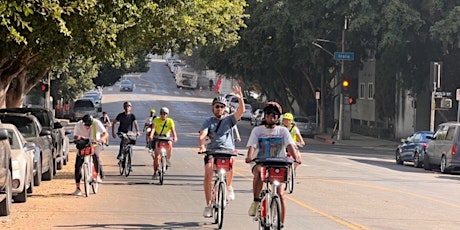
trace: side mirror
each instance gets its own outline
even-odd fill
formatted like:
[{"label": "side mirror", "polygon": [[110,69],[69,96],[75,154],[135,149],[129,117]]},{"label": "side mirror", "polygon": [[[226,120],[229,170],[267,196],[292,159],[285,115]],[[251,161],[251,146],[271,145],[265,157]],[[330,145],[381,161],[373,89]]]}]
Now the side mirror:
[{"label": "side mirror", "polygon": [[4,140],[8,139],[9,135],[8,136],[8,131],[5,129],[0,129],[0,140]]},{"label": "side mirror", "polygon": [[51,135],[51,131],[43,129],[40,133],[40,137],[41,136]]},{"label": "side mirror", "polygon": [[31,142],[26,142],[24,145],[24,147],[27,151],[35,149],[36,147],[35,143]]},{"label": "side mirror", "polygon": [[61,122],[55,122],[54,125],[54,129],[58,129],[63,128],[63,126]]}]

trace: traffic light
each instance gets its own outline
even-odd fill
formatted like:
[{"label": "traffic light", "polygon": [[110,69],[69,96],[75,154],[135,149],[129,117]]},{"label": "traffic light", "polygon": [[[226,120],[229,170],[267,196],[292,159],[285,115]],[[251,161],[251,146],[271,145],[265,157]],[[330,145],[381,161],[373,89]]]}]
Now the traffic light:
[{"label": "traffic light", "polygon": [[356,99],[353,97],[349,97],[348,100],[349,105],[356,104]]},{"label": "traffic light", "polygon": [[348,90],[350,87],[350,82],[349,80],[344,78],[343,80],[342,78],[342,87],[343,91],[348,91]]},{"label": "traffic light", "polygon": [[45,83],[41,83],[40,88],[41,91],[44,92],[48,92],[49,90],[49,85]]}]

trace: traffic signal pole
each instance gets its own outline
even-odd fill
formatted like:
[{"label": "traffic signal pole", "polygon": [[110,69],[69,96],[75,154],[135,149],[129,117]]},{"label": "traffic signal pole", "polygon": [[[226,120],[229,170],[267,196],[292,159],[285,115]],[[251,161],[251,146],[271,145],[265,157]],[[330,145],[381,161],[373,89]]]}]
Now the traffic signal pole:
[{"label": "traffic signal pole", "polygon": [[[337,136],[337,140],[342,140],[343,136],[343,96],[342,87],[339,87],[339,120]],[[345,18],[344,27],[342,31],[342,36],[341,49],[342,53],[345,52],[345,31],[347,28],[347,26],[348,20],[346,15]],[[344,73],[344,60],[341,60],[341,69],[340,74],[341,72],[341,78],[340,82],[342,82]]]},{"label": "traffic signal pole", "polygon": [[50,85],[51,77],[51,73],[48,73],[47,81],[48,89],[45,93],[45,100],[44,107],[48,109],[52,108],[51,107],[50,102],[50,96],[51,98],[50,91]]}]

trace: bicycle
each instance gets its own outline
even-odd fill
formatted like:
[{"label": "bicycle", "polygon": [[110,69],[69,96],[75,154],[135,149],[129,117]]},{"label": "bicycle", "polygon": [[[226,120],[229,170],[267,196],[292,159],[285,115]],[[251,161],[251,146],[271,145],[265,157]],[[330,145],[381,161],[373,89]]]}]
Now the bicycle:
[{"label": "bicycle", "polygon": [[165,174],[168,168],[167,161],[167,152],[171,147],[169,141],[171,141],[170,137],[166,137],[158,136],[160,137],[155,137],[155,142],[156,148],[160,148],[161,158],[159,168],[159,172],[158,170],[159,176],[159,181],[162,186],[163,184],[164,178],[164,174]]},{"label": "bicycle", "polygon": [[81,173],[84,184],[84,188],[85,196],[88,197],[90,193],[89,187],[91,186],[94,194],[97,194],[99,186],[98,177],[98,173],[95,167],[93,160],[93,156],[95,153],[95,148],[101,143],[94,142],[87,139],[82,139],[78,142],[81,142],[80,146],[84,146],[83,148],[78,150],[78,156],[83,159],[83,163],[81,167]]},{"label": "bicycle", "polygon": [[132,162],[133,146],[136,142],[136,138],[137,138],[136,134],[130,131],[126,133],[120,132],[116,133],[122,140],[122,155],[121,159],[119,159],[118,163],[120,175],[124,175],[123,174],[127,177],[129,176],[132,170]]},{"label": "bicycle", "polygon": [[281,220],[281,202],[278,194],[277,189],[281,184],[287,181],[288,169],[294,162],[287,158],[257,158],[252,161],[262,166],[262,179],[265,185],[261,192],[260,197],[261,202],[259,204],[254,220],[259,222],[259,229],[269,230],[270,229],[281,229],[282,225]]},{"label": "bicycle", "polygon": [[219,229],[222,229],[224,214],[224,210],[228,202],[226,198],[227,188],[226,175],[227,171],[232,170],[232,163],[233,159],[230,157],[239,155],[234,150],[224,149],[214,149],[201,152],[197,154],[205,154],[208,156],[212,156],[213,162],[213,169],[215,173],[215,177],[214,184],[212,188],[211,197],[211,204],[213,208],[212,216],[214,219],[214,224],[217,224]]},{"label": "bicycle", "polygon": [[[286,182],[286,184],[284,190],[288,192],[288,194],[292,194],[293,192],[295,182],[296,172],[294,165],[295,164],[290,164],[288,168],[288,176]],[[288,154],[289,159],[294,160],[292,156],[293,155]],[[296,144],[298,148],[304,147],[302,146],[304,145]]]}]

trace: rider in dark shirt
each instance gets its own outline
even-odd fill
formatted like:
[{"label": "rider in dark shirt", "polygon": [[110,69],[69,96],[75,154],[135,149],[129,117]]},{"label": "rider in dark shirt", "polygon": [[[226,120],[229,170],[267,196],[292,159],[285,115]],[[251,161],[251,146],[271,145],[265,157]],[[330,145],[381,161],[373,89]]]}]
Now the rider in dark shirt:
[{"label": "rider in dark shirt", "polygon": [[[123,106],[124,108],[124,112],[118,114],[114,121],[113,120],[112,131],[112,135],[115,139],[116,138],[115,127],[118,122],[119,122],[118,132],[121,132],[126,133],[133,130],[133,123],[136,130],[136,135],[138,136],[140,135],[138,123],[136,119],[136,116],[132,113],[131,112],[132,106],[130,102],[124,102]],[[117,159],[121,159],[121,155],[122,141],[120,141],[120,145],[119,152],[117,158]]]}]

